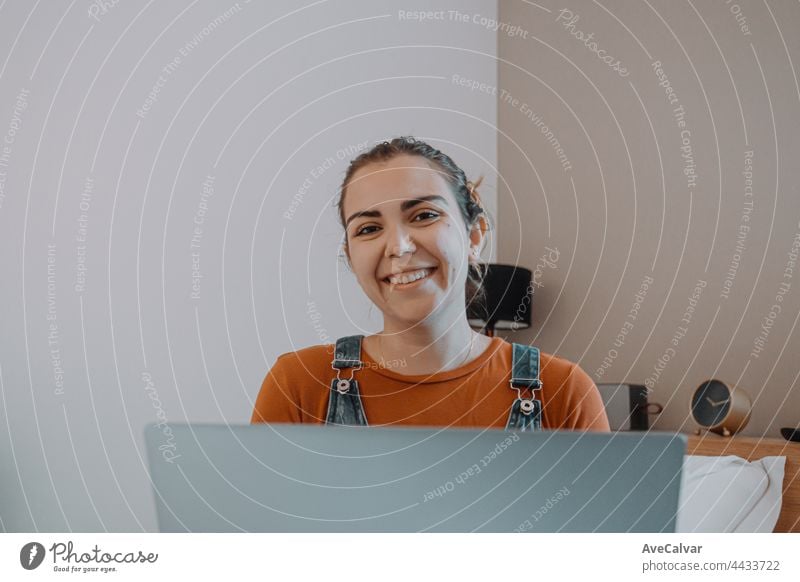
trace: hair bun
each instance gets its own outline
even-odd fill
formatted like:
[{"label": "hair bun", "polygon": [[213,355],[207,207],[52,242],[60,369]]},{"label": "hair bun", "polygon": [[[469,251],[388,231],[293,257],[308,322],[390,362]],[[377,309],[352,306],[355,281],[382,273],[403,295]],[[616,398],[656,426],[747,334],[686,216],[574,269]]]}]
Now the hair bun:
[{"label": "hair bun", "polygon": [[468,191],[472,199],[479,207],[483,208],[481,199],[477,189],[483,181],[483,175],[475,182],[470,181],[472,180],[467,180],[466,185]]}]

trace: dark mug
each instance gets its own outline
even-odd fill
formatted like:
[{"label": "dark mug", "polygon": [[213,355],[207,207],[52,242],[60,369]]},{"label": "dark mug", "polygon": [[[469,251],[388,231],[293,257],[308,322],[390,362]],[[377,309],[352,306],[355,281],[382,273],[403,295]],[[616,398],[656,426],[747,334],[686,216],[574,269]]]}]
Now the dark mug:
[{"label": "dark mug", "polygon": [[788,441],[796,442],[800,442],[800,428],[792,428],[786,427],[780,429],[783,437]]}]

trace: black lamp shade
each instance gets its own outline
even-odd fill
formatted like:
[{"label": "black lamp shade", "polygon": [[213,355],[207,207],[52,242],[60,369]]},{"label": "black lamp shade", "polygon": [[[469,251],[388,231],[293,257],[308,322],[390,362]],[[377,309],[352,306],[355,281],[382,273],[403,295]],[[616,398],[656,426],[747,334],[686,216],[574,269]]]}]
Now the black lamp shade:
[{"label": "black lamp shade", "polygon": [[471,303],[466,310],[470,326],[490,329],[514,330],[530,327],[531,323],[532,299],[532,271],[518,266],[497,264],[487,264],[485,268],[484,286],[486,299],[484,304],[477,301]]}]

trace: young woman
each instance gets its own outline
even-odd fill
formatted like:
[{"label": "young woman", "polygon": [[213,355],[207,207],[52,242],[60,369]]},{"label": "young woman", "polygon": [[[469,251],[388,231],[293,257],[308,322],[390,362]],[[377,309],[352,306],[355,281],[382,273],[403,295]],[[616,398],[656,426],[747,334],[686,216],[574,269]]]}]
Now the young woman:
[{"label": "young woman", "polygon": [[511,344],[498,337],[487,337],[472,330],[467,322],[466,305],[480,295],[479,253],[488,226],[476,187],[446,154],[414,138],[398,138],[378,145],[352,161],[343,182],[338,208],[345,235],[345,252],[351,268],[366,295],[383,314],[383,330],[375,335],[342,337],[335,346],[318,345],[280,356],[264,381],[250,422],[291,422],[381,426],[441,426],[505,428],[511,430],[566,429],[608,431],[609,426],[599,392],[587,374],[575,364],[525,345]]}]

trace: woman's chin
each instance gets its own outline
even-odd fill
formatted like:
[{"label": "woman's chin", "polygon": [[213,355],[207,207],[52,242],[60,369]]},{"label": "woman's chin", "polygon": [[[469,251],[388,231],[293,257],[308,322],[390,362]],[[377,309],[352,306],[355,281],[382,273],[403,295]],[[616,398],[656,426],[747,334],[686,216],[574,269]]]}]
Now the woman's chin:
[{"label": "woman's chin", "polygon": [[424,285],[419,285],[419,288],[399,291],[384,283],[371,298],[383,314],[385,320],[396,322],[397,326],[405,328],[420,324],[426,324],[440,316],[449,317],[443,313],[451,311],[455,305],[465,306],[465,298],[451,289],[443,289],[428,282]]}]

